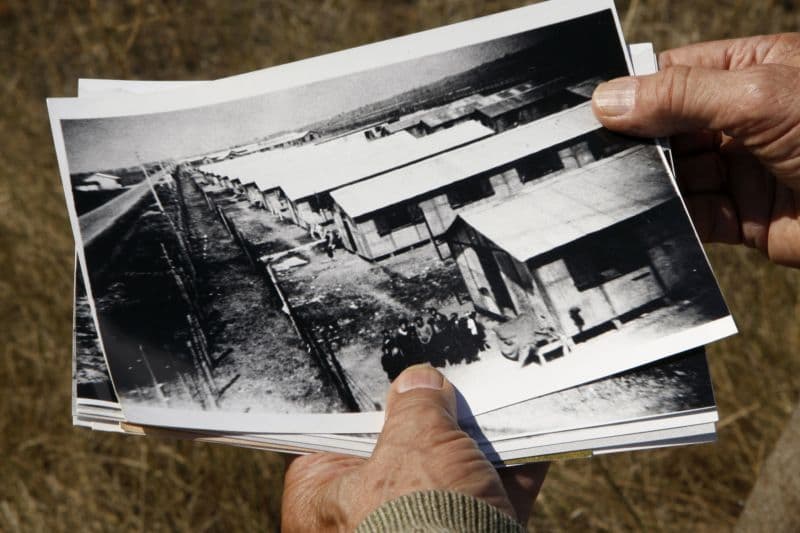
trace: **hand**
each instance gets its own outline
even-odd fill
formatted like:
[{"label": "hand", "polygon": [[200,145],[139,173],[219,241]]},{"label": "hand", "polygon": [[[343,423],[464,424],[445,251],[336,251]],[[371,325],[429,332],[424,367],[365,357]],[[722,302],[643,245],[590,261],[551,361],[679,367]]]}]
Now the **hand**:
[{"label": "hand", "polygon": [[470,437],[459,429],[456,420],[456,400],[454,388],[439,372],[427,365],[417,365],[404,371],[392,384],[387,401],[387,418],[373,454],[369,459],[326,453],[314,454],[293,459],[286,473],[282,506],[282,531],[306,531],[352,530],[371,512],[385,502],[416,491],[436,489],[461,492],[483,500],[525,523],[547,470],[547,464],[536,464],[505,469],[498,473]]},{"label": "hand", "polygon": [[800,34],[794,33],[697,44],[665,52],[660,57],[662,71],[654,75],[613,80],[598,87],[593,97],[595,113],[606,127],[619,132],[648,137],[672,137],[679,183],[701,240],[734,244],[742,243],[760,250],[776,263],[800,267]]}]

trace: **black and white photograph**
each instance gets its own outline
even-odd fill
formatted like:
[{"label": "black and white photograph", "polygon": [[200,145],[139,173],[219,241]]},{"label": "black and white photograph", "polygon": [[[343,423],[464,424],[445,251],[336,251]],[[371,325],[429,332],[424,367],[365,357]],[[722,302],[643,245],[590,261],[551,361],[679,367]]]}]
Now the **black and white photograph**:
[{"label": "black and white photograph", "polygon": [[[613,375],[730,335],[736,330],[666,166],[664,155],[655,142],[619,136],[600,127],[589,102],[597,84],[631,72],[611,1],[585,6],[565,1],[563,13],[543,4],[227,80],[219,86],[196,86],[151,97],[140,95],[100,99],[56,99],[49,102],[59,161],[87,285],[87,300],[116,392],[129,420],[224,431],[366,433],[380,429],[385,389],[410,364],[431,363],[458,388],[467,417]],[[495,28],[489,41],[476,38],[487,27]]]},{"label": "black and white photograph", "polygon": [[75,398],[87,402],[104,402],[116,404],[118,402],[108,370],[89,304],[83,278],[76,266],[75,281],[75,294],[73,312],[73,343]]},{"label": "black and white photograph", "polygon": [[[554,442],[566,443],[567,449],[556,443],[561,454],[571,446],[593,447],[592,453],[602,453],[608,450],[616,451],[643,447],[639,435],[643,433],[669,432],[669,442],[705,442],[713,439],[713,432],[694,436],[684,435],[687,426],[704,428],[718,419],[708,370],[702,348],[591,383],[513,405],[484,414],[462,424],[491,458],[503,464],[522,456],[542,454],[542,446],[554,446]],[[378,435],[349,436],[345,435],[296,435],[282,435],[258,436],[259,445],[264,446],[282,443],[350,453],[370,453]],[[148,91],[185,86],[187,82],[144,82],[93,80],[80,80],[79,95],[101,91]],[[95,344],[84,342],[78,344],[78,332],[95,331],[89,313],[76,316],[76,358],[81,366],[102,356],[95,347],[100,340],[94,335]],[[651,44],[629,45],[634,70],[639,74],[655,70],[655,59]],[[85,291],[81,279],[76,278],[76,310],[85,300]],[[85,388],[78,392],[78,403],[93,403],[96,395]],[[659,446],[659,440],[646,443],[648,448]],[[625,439],[612,448],[609,440]],[[105,381],[110,382],[109,374],[104,370]],[[81,406],[79,416],[87,410]]]},{"label": "black and white photograph", "polygon": [[[483,414],[461,424],[464,430],[470,433],[488,455],[502,461],[517,457],[517,452],[528,448],[623,437],[658,431],[675,431],[677,436],[685,427],[717,422],[718,417],[704,350],[700,348],[590,383],[516,404]],[[78,413],[79,419],[93,421],[121,417],[121,411],[110,385],[110,378],[99,348],[99,343],[90,314],[80,311],[76,316],[74,334]],[[359,453],[370,453],[377,440],[377,434],[354,436],[340,435],[265,435],[249,436],[262,445],[288,443],[313,449],[335,449]],[[86,295],[80,275],[75,274],[76,311],[85,306]],[[226,439],[225,435],[211,435],[206,438]]]}]

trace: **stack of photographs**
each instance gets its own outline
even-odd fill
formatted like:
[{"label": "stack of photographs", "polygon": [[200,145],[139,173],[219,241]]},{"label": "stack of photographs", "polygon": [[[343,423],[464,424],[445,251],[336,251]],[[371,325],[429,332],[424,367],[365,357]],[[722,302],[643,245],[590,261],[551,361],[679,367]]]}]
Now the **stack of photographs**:
[{"label": "stack of photographs", "polygon": [[389,383],[408,365],[430,362],[458,388],[460,424],[498,465],[713,441],[718,417],[703,346],[737,331],[677,190],[668,148],[661,142],[623,137],[604,129],[592,114],[591,94],[601,81],[658,69],[651,44],[625,45],[613,1],[543,3],[316,58],[211,82],[147,82],[80,80],[78,97],[48,100],[55,145],[76,244],[73,417],[75,424],[98,430],[191,439],[293,453],[328,451],[369,456],[385,419],[382,410]]}]

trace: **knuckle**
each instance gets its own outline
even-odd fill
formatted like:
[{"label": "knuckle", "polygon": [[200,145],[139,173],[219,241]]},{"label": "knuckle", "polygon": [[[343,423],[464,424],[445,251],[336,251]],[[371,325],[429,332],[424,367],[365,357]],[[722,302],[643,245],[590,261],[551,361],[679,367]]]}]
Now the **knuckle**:
[{"label": "knuckle", "polygon": [[658,84],[656,90],[656,107],[661,114],[670,115],[682,115],[685,110],[689,91],[689,86],[693,70],[692,68],[685,66],[672,66],[663,71],[662,83]]},{"label": "knuckle", "polygon": [[771,45],[772,39],[735,39],[725,52],[726,59],[727,70],[740,70],[759,63],[766,52],[764,51]]},{"label": "knuckle", "polygon": [[300,474],[309,468],[312,467],[321,460],[318,456],[318,454],[311,454],[309,455],[305,455],[294,458],[290,465],[286,469],[285,478],[288,482],[297,480],[301,477]]},{"label": "knuckle", "polygon": [[453,428],[442,431],[439,431],[431,434],[429,440],[431,447],[435,449],[448,450],[448,454],[453,455],[449,452],[454,452],[461,450],[472,452],[476,449],[476,445],[466,432],[458,428]]},{"label": "knuckle", "polygon": [[412,440],[447,431],[457,427],[456,423],[449,415],[443,406],[427,401],[414,401],[410,400],[393,406],[390,415],[387,419],[383,429],[383,436],[392,441],[399,441]]},{"label": "knuckle", "polygon": [[351,456],[331,453],[315,453],[307,455],[301,456],[294,459],[287,469],[285,475],[285,483],[287,487],[291,487],[313,483],[314,480],[329,473],[343,471],[348,467],[357,464],[361,461],[359,458]]},{"label": "knuckle", "polygon": [[737,95],[739,101],[734,103],[735,107],[742,118],[742,130],[747,131],[754,131],[766,129],[772,126],[772,122],[784,116],[782,110],[787,103],[785,99],[795,93],[793,88],[797,82],[789,80],[782,68],[771,65],[762,65],[748,69],[743,83]]},{"label": "knuckle", "polygon": [[287,470],[287,473],[292,473],[305,470],[330,461],[330,455],[323,453],[313,453],[315,454],[302,455],[295,458]]},{"label": "knuckle", "polygon": [[658,64],[662,70],[669,67],[673,65],[674,61],[674,55],[672,50],[667,50],[659,53],[658,56]]},{"label": "knuckle", "polygon": [[754,66],[748,73],[742,97],[746,98],[748,104],[758,105],[760,107],[772,104],[776,96],[776,89],[779,84],[776,74],[776,69],[771,66]]},{"label": "knuckle", "polygon": [[412,425],[447,419],[447,414],[445,409],[440,403],[433,401],[426,397],[410,397],[398,402],[391,408],[390,416],[387,421],[387,425]]}]

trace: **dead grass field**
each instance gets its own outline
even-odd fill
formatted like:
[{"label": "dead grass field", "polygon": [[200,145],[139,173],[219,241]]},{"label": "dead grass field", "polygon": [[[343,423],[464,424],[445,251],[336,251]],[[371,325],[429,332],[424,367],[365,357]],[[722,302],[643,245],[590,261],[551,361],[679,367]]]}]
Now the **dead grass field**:
[{"label": "dead grass field", "polygon": [[[54,158],[44,102],[46,95],[74,96],[77,76],[152,79],[199,79],[220,77],[456,21],[522,4],[519,0],[363,0],[216,2],[95,2],[0,0],[0,335],[0,530],[5,531],[219,531],[274,530],[278,526],[283,461],[278,455],[225,447],[100,434],[71,428],[69,413],[72,243]],[[710,358],[722,418],[718,445],[639,453],[555,465],[540,499],[530,527],[543,531],[721,531],[731,526],[800,393],[800,272],[771,266],[754,252],[713,246],[709,254],[743,334],[711,347]],[[619,3],[629,41],[654,40],[660,49],[697,40],[798,29],[800,4],[797,0],[630,0]]]}]

